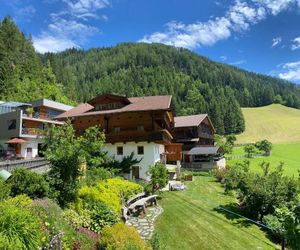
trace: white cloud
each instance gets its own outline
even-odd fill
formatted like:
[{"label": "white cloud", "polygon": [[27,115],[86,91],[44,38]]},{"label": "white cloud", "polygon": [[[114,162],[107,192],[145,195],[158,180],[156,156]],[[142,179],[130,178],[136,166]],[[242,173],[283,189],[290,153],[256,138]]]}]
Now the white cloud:
[{"label": "white cloud", "polygon": [[273,38],[272,41],[272,47],[276,47],[276,46],[281,44],[282,40],[282,38],[280,37],[275,37],[277,38]]},{"label": "white cloud", "polygon": [[227,60],[227,56],[220,56],[220,60],[225,61]]},{"label": "white cloud", "polygon": [[110,3],[106,0],[78,0],[74,1],[70,0],[63,0],[68,6],[69,7],[69,11],[74,14],[80,16],[89,14],[90,15],[101,9],[108,7]]},{"label": "white cloud", "polygon": [[300,61],[296,61],[294,62],[285,63],[280,65],[279,65],[282,69],[285,72],[280,73],[278,76],[283,79],[291,81],[299,81],[300,79]]},{"label": "white cloud", "polygon": [[[63,0],[65,7],[58,12],[50,14],[50,21],[46,29],[42,31],[40,35],[33,37],[34,46],[37,51],[41,53],[50,52],[57,52],[74,47],[79,47],[85,43],[89,37],[100,32],[97,27],[87,24],[87,21],[92,18],[101,19],[106,21],[107,17],[104,15],[99,15],[98,11],[110,5],[108,0]],[[50,5],[55,0],[47,0]]]},{"label": "white cloud", "polygon": [[162,32],[156,32],[145,36],[139,41],[142,42],[152,43],[153,42],[162,43],[179,47],[183,47],[192,49],[203,46],[212,45],[219,41],[227,39],[235,32],[245,32],[253,25],[265,19],[268,14],[276,15],[282,11],[293,5],[300,4],[300,0],[253,0],[247,2],[243,0],[236,0],[234,4],[230,7],[223,17],[212,18],[206,22],[197,22],[189,24],[173,21],[166,24],[166,30]]},{"label": "white cloud", "polygon": [[300,49],[300,37],[298,37],[292,40],[293,43],[291,47],[292,50]]},{"label": "white cloud", "polygon": [[53,52],[59,52],[69,48],[78,47],[79,47],[74,41],[66,39],[67,38],[61,38],[55,37],[45,33],[44,33],[38,37],[33,37],[34,46],[36,50],[40,53]]},{"label": "white cloud", "polygon": [[99,31],[98,28],[84,24],[75,20],[67,20],[62,18],[58,18],[48,25],[48,31],[59,36],[67,37],[80,38],[89,36],[94,33]]},{"label": "white cloud", "polygon": [[286,9],[292,5],[290,4],[294,4],[298,1],[296,0],[253,0],[253,2],[257,2],[258,3],[264,7],[274,15],[276,15],[278,14],[282,11]]}]

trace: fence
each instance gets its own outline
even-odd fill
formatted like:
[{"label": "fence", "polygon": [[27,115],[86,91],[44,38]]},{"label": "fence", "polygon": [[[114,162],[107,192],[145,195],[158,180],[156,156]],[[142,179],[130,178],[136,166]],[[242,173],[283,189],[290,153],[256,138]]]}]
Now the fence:
[{"label": "fence", "polygon": [[50,167],[50,163],[44,158],[34,158],[36,159],[24,160],[13,160],[1,161],[0,164],[0,170],[6,170],[10,172],[17,168],[26,168],[33,171],[40,172],[44,172],[48,171]]},{"label": "fence", "polygon": [[255,153],[257,154],[253,154],[247,155],[249,154],[243,154],[237,155],[227,156],[225,157],[227,161],[228,160],[240,159],[245,158],[256,158],[266,156],[264,153]]},{"label": "fence", "polygon": [[191,163],[183,162],[182,161],[181,166],[183,170],[194,171],[208,171],[215,168],[223,168],[226,166],[226,162],[224,158],[221,159],[217,161],[203,162],[189,162]]}]

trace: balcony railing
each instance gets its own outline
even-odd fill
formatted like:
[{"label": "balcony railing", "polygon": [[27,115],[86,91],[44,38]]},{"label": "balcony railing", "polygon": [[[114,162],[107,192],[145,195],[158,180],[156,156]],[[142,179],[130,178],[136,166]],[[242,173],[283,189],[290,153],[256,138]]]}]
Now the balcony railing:
[{"label": "balcony railing", "polygon": [[111,143],[123,142],[127,142],[131,141],[138,142],[143,141],[156,142],[160,143],[165,144],[171,143],[172,139],[173,139],[171,134],[166,130],[154,131],[141,131],[133,130],[131,131],[126,131],[114,132],[106,134],[106,142]]},{"label": "balcony railing", "polygon": [[41,129],[37,128],[22,128],[22,134],[25,135],[30,135],[41,136],[45,136],[46,134],[46,130]]},{"label": "balcony railing", "polygon": [[36,112],[32,114],[29,114],[25,112],[23,112],[23,117],[33,118],[40,119],[48,120],[52,120],[52,119],[48,114]]}]

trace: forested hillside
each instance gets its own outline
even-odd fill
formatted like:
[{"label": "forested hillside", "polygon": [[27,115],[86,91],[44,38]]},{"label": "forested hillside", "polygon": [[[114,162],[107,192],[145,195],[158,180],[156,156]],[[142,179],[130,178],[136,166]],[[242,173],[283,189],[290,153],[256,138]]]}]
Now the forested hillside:
[{"label": "forested hillside", "polygon": [[160,44],[126,43],[110,48],[102,48],[86,50],[72,49],[57,54],[49,53],[40,56],[35,52],[30,38],[26,37],[9,18],[5,18],[0,24],[0,100],[8,100],[27,101],[43,97],[67,103],[86,101],[100,93],[108,93],[123,94],[128,96],[161,95],[168,94],[173,96],[174,107],[177,115],[207,113],[211,116],[218,133],[223,134],[238,133],[244,130],[244,120],[240,106],[248,107],[268,105],[274,102],[281,103],[291,107],[300,108],[300,87],[279,79],[247,72],[230,66],[214,62],[186,49],[180,49]]},{"label": "forested hillside", "polygon": [[49,63],[42,64],[41,59],[35,51],[30,38],[27,38],[18,28],[12,20],[8,17],[0,21],[0,101],[7,101],[11,100],[24,102],[41,98],[47,98],[67,103],[73,103],[63,95],[62,85],[57,84],[55,76]]},{"label": "forested hillside", "polygon": [[101,48],[85,51],[73,49],[57,54],[47,54],[42,57],[44,61],[50,60],[52,66],[57,78],[66,88],[69,97],[80,102],[89,99],[98,93],[117,93],[132,96],[167,94],[173,95],[173,100],[177,114],[192,114],[205,112],[210,114],[218,133],[236,133],[244,130],[244,124],[239,105],[248,107],[268,105],[274,102],[284,103],[288,106],[300,108],[300,88],[295,85],[279,79],[247,72],[230,66],[213,62],[186,49],[180,49],[160,44],[126,43],[110,48]]}]

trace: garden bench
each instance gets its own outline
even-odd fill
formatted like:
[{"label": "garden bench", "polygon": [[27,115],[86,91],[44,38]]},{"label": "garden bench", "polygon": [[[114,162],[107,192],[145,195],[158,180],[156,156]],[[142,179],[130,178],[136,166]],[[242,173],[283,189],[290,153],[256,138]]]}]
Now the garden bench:
[{"label": "garden bench", "polygon": [[153,204],[157,205],[156,199],[157,197],[157,195],[153,195],[146,197],[139,200],[138,200],[132,204],[128,207],[128,211],[130,214],[133,210],[137,209],[138,210],[142,210],[145,215],[146,211],[146,204],[150,202],[152,206]]},{"label": "garden bench", "polygon": [[136,195],[128,200],[127,199],[126,206],[126,207],[131,206],[129,205],[137,201],[138,200],[139,200],[145,197],[146,195],[146,193],[144,192],[142,193],[140,193]]}]

